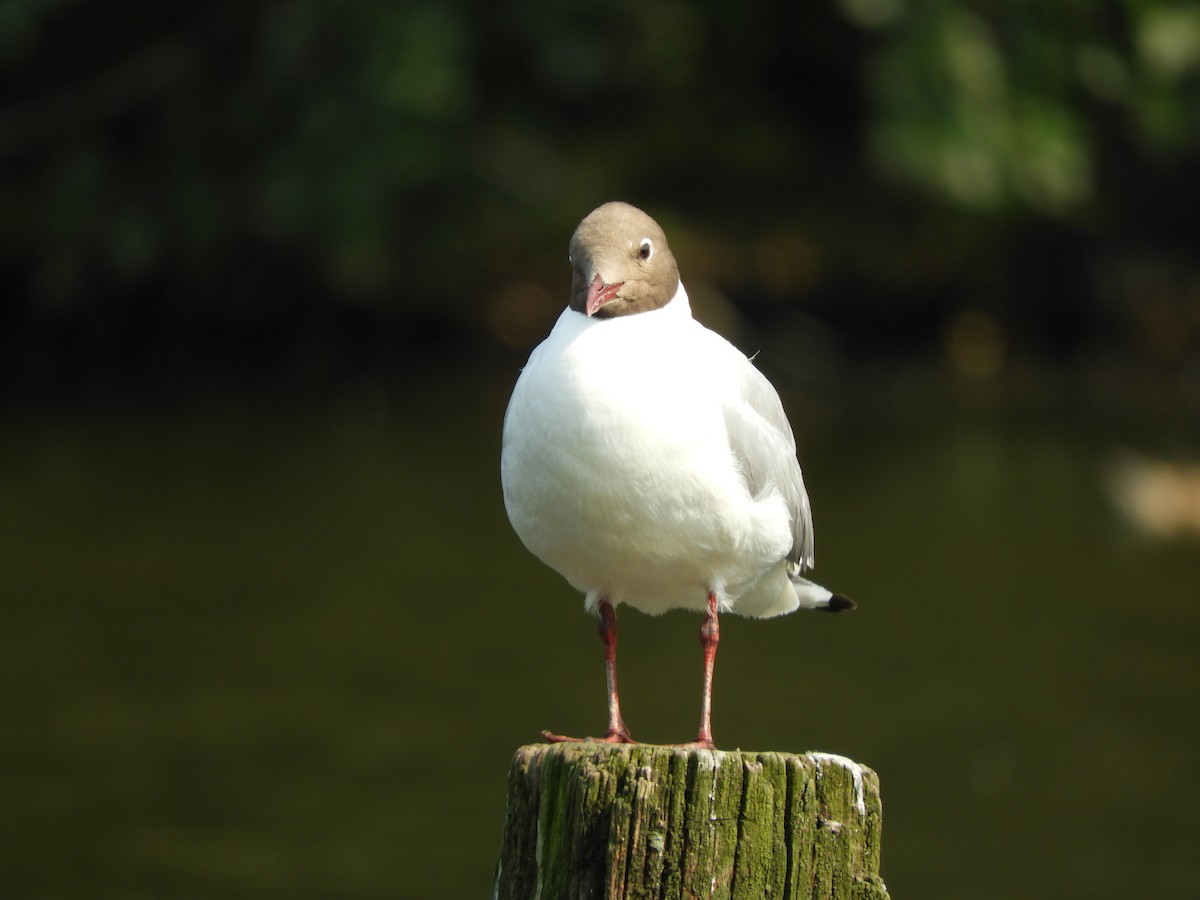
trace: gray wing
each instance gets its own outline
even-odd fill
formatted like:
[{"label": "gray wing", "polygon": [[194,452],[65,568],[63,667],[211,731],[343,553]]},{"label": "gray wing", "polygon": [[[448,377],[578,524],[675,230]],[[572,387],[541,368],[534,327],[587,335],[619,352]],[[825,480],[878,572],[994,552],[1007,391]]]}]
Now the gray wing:
[{"label": "gray wing", "polygon": [[777,392],[764,375],[742,356],[744,367],[740,372],[740,388],[725,405],[724,414],[731,449],[742,468],[747,485],[752,495],[759,496],[774,488],[782,495],[791,514],[793,531],[793,544],[788,559],[804,572],[814,564],[814,536],[810,504],[796,452],[795,439]]}]

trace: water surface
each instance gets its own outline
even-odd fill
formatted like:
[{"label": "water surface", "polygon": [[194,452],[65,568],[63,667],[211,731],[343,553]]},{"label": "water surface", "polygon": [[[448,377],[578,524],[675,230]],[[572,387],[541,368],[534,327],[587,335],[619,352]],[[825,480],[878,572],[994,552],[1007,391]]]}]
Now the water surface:
[{"label": "water surface", "polygon": [[[477,897],[489,895],[510,754],[544,729],[593,734],[604,726],[603,672],[594,627],[571,588],[526,553],[506,525],[498,488],[499,425],[510,375],[402,396],[369,385],[334,402],[239,398],[182,413],[113,410],[9,416],[0,448],[0,534],[4,535],[0,620],[1,880],[15,896],[210,896]],[[816,516],[819,579],[859,600],[859,611],[838,617],[799,614],[766,622],[725,617],[715,683],[714,733],[721,747],[844,753],[880,772],[884,801],[883,872],[895,897],[1198,897],[1196,799],[1200,552],[1195,544],[1152,542],[1129,528],[1105,497],[1098,473],[1111,447],[1063,424],[1006,422],[1001,416],[936,417],[921,425],[850,415],[824,418],[819,435],[800,433]],[[690,739],[698,716],[698,618],[682,612],[652,619],[631,610],[622,616],[621,675],[626,718],[635,735],[657,743]]]}]

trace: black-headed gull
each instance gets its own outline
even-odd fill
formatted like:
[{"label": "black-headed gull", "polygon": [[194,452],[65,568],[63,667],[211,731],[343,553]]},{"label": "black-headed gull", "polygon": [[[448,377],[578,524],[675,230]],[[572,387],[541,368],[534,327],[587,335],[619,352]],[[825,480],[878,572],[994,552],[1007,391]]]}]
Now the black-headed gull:
[{"label": "black-headed gull", "polygon": [[[810,507],[790,427],[777,392],[741,351],[695,321],[664,233],[651,217],[631,205],[613,201],[597,208],[581,221],[569,244],[573,277],[570,302],[545,341],[533,351],[515,386],[505,418],[501,467],[505,506],[514,529],[527,548],[584,594],[587,609],[597,614],[605,651],[609,714],[606,742],[633,742],[620,713],[616,673],[617,606],[623,603],[653,615],[675,608],[702,610],[703,683],[700,728],[692,745],[711,748],[711,687],[721,611],[766,618],[803,608],[835,611],[854,607],[853,602],[802,577],[813,564],[814,539]],[[546,732],[549,741],[574,740]]]}]

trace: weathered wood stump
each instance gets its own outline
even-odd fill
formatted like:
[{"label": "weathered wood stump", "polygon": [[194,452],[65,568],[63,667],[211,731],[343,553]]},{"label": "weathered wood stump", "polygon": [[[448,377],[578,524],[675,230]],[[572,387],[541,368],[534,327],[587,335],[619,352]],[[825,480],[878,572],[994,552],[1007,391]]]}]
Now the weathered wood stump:
[{"label": "weathered wood stump", "polygon": [[500,900],[580,898],[855,898],[859,900],[888,900],[887,890],[879,874],[881,805],[877,774],[843,757],[816,753],[802,755],[772,752],[712,751],[658,746],[563,743],[522,746],[511,761],[501,854],[497,867],[494,896]]}]

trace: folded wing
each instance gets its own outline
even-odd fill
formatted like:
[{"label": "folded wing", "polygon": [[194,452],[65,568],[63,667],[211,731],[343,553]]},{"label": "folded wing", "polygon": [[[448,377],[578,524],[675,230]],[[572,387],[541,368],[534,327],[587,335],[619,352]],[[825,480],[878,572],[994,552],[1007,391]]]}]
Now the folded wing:
[{"label": "folded wing", "polygon": [[753,496],[761,496],[774,489],[783,497],[791,516],[794,543],[788,558],[798,572],[806,571],[814,565],[814,537],[810,504],[796,452],[795,439],[777,392],[764,375],[742,356],[743,365],[739,367],[737,389],[724,405],[724,415],[731,449],[742,469],[748,488]]}]

